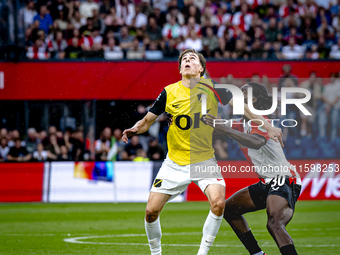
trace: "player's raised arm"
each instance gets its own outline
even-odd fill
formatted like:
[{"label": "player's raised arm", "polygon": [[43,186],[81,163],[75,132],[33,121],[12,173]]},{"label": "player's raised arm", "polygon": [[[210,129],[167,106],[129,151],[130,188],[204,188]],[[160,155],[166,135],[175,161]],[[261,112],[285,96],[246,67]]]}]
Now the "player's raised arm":
[{"label": "player's raised arm", "polygon": [[123,142],[128,143],[128,138],[134,135],[141,134],[147,131],[157,118],[158,116],[155,114],[151,112],[148,112],[146,116],[141,120],[137,122],[136,123],[132,128],[124,130],[122,138]]},{"label": "player's raised arm", "polygon": [[[283,136],[282,131],[280,128],[274,127],[273,126],[269,124],[267,120],[263,118],[263,116],[252,113],[249,109],[248,105],[246,104],[244,104],[244,116],[251,120],[255,123],[261,125],[263,124],[263,128],[267,130],[270,138],[277,142],[280,142],[281,146],[284,147],[282,136]],[[233,106],[233,100],[232,98],[229,102],[230,105]],[[260,121],[261,119],[263,122],[263,123]]]},{"label": "player's raised arm", "polygon": [[228,136],[244,146],[250,148],[258,150],[259,149],[264,145],[266,144],[266,139],[262,137],[257,135],[244,133],[233,129],[228,126],[227,125],[222,123],[217,122],[213,121],[218,118],[209,114],[207,114],[207,115],[203,117],[204,122],[206,123],[215,129],[215,130]]}]

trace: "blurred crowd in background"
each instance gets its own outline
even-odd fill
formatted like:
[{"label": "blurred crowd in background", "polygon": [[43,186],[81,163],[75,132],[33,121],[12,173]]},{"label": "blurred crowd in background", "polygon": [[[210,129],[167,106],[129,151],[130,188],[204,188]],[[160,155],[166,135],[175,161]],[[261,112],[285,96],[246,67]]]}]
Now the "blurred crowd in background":
[{"label": "blurred crowd in background", "polygon": [[[30,59],[77,59],[81,58],[122,59],[159,59],[177,57],[182,50],[192,48],[208,57],[220,59],[314,59],[340,59],[340,0],[173,0],[88,0],[84,1],[60,0],[27,0],[18,13],[18,27],[22,29],[22,34],[26,57]],[[0,25],[0,32],[6,37],[6,20],[4,19],[3,26]]]},{"label": "blurred crowd in background", "polygon": [[[166,136],[169,124],[165,114],[160,115],[148,132],[131,138],[128,144],[121,142],[122,130],[130,127],[137,121],[143,118],[150,107],[146,102],[139,101],[129,114],[124,107],[119,107],[120,114],[129,121],[120,126],[122,117],[116,117],[112,115],[102,118],[109,118],[113,121],[100,124],[95,128],[98,132],[90,131],[92,127],[87,127],[88,132],[84,132],[84,126],[62,127],[50,126],[47,130],[43,130],[36,121],[37,126],[30,128],[20,135],[19,130],[10,130],[0,126],[0,157],[1,161],[28,161],[65,160],[79,161],[86,160],[109,161],[121,160],[144,161],[156,161],[164,159],[167,153]],[[298,123],[296,127],[282,127],[279,120],[274,123],[283,129],[284,150],[288,159],[325,158],[337,158],[340,154],[340,80],[339,73],[332,73],[329,79],[318,78],[317,71],[312,71],[308,79],[303,79],[296,76],[290,65],[284,65],[282,69],[283,73],[279,79],[271,79],[264,75],[260,77],[257,73],[247,79],[235,79],[231,74],[226,77],[220,77],[219,82],[223,84],[232,84],[240,87],[249,81],[263,84],[271,95],[272,88],[277,86],[280,98],[281,87],[301,87],[311,91],[312,98],[304,105],[312,115],[305,115],[294,105],[287,105],[287,116],[281,116],[280,108],[275,112],[275,118],[280,120],[287,119],[294,119]],[[220,135],[216,134],[213,140],[216,158],[220,160],[235,160],[244,159],[236,142]],[[226,119],[234,119],[240,117],[232,115],[232,107],[219,105],[219,117]],[[301,94],[289,93],[286,98],[300,98]],[[285,122],[285,125],[295,126],[294,122]],[[107,112],[109,110],[104,108],[100,110]],[[105,126],[111,122],[110,126]]]}]

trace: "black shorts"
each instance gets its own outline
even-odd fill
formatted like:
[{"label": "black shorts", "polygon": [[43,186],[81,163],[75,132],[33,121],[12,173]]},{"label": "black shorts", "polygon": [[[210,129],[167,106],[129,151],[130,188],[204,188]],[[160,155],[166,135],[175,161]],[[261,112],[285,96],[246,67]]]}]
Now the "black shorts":
[{"label": "black shorts", "polygon": [[269,195],[277,195],[282,197],[286,199],[290,208],[295,209],[295,204],[300,194],[301,190],[301,185],[296,184],[291,177],[286,177],[284,183],[280,186],[280,177],[274,177],[270,183],[265,184],[261,181],[248,187],[251,198],[255,205],[258,210],[265,209],[266,207],[266,200]]}]

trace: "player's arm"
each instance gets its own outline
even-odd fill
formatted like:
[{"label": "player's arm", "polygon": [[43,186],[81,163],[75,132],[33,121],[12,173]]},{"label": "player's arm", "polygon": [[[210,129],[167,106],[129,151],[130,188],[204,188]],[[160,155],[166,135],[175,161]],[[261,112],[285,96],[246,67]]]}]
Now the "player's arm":
[{"label": "player's arm", "polygon": [[165,111],[166,103],[166,99],[167,95],[166,94],[166,90],[163,90],[161,94],[158,97],[153,105],[150,109],[146,116],[141,120],[137,122],[136,123],[132,128],[124,130],[122,139],[124,143],[128,143],[128,138],[134,135],[141,134],[147,131],[157,118],[157,117]]},{"label": "player's arm", "polygon": [[214,130],[226,135],[246,147],[258,150],[259,149],[264,145],[267,143],[266,139],[262,136],[255,134],[249,134],[238,131],[231,128],[224,123],[218,122],[214,123],[214,119],[218,119],[217,118],[209,114],[206,115],[208,116],[203,117],[204,121],[209,125],[214,128]]},{"label": "player's arm", "polygon": [[[267,120],[263,118],[263,116],[252,113],[249,109],[248,105],[246,104],[244,104],[244,116],[245,116],[250,120],[259,125],[263,125],[263,128],[267,130],[270,138],[277,142],[280,142],[281,146],[284,147],[282,136],[283,136],[282,131],[280,128],[274,127],[273,126],[269,124]],[[233,99],[230,99],[230,101],[228,102],[232,107],[233,105]],[[262,122],[260,121],[261,119],[262,121]]]},{"label": "player's arm", "polygon": [[[269,137],[275,141],[280,142],[282,147],[284,147],[284,145],[282,139],[283,134],[281,129],[272,126],[261,116],[252,113],[249,109],[248,105],[244,103],[244,115],[250,120],[259,125],[263,125],[263,129],[264,127],[268,132]],[[219,95],[221,99],[221,103],[224,105],[228,104],[232,106],[233,106],[233,101],[232,94],[229,90],[218,88],[216,88],[216,90]],[[215,81],[212,81],[214,85],[217,84]],[[260,121],[259,120],[263,120],[263,123]]]},{"label": "player's arm", "polygon": [[128,138],[134,135],[141,134],[147,131],[157,118],[158,116],[150,112],[148,112],[146,116],[141,120],[137,122],[136,123],[132,128],[124,130],[122,140],[124,141],[122,142],[128,143]]}]

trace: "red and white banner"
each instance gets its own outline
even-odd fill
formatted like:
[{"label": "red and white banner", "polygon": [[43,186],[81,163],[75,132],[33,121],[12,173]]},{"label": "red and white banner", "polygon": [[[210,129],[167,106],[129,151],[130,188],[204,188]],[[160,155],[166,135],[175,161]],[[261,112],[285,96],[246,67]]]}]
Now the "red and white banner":
[{"label": "red and white banner", "polygon": [[[118,62],[41,62],[19,63],[0,63],[0,100],[89,100],[93,99],[104,100],[155,100],[164,87],[179,80],[178,62],[174,61],[142,61],[136,62],[120,61]],[[227,77],[230,73],[235,78],[249,78],[255,74],[264,75],[270,78],[280,78],[283,65],[288,64],[292,66],[292,73],[301,79],[308,78],[311,71],[316,71],[318,77],[326,78],[330,77],[330,73],[337,73],[340,69],[340,61],[250,61],[242,62],[208,61],[207,69],[211,78]]]}]

